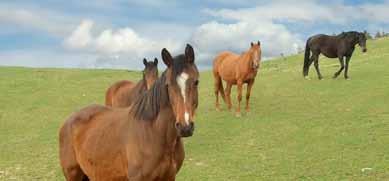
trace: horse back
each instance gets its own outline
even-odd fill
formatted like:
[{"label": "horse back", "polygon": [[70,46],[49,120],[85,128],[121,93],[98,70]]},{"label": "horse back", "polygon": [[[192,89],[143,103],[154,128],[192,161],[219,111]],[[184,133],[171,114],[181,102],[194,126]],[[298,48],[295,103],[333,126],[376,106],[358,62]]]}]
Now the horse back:
[{"label": "horse back", "polygon": [[220,53],[215,57],[213,64],[215,68],[215,66],[217,67],[221,65],[226,63],[230,63],[239,58],[239,55],[236,54],[228,51],[224,51]]},{"label": "horse back", "polygon": [[106,93],[106,96],[105,103],[107,106],[118,107],[126,107],[130,105],[129,98],[133,88],[134,88],[136,84],[131,81],[126,80],[122,80],[115,83],[110,87],[108,89]]},{"label": "horse back", "polygon": [[[83,127],[89,125],[95,117],[106,112],[110,110],[110,108],[100,105],[95,104],[93,105],[88,106],[84,108],[83,108],[77,112],[74,113],[67,119],[62,127],[62,129],[72,129],[68,131],[70,131],[70,134],[73,134],[77,132],[76,130],[81,127]],[[71,128],[66,128],[69,127]]]},{"label": "horse back", "polygon": [[312,52],[322,53],[324,55],[330,58],[336,58],[338,55],[338,46],[340,45],[339,38],[336,36],[331,36],[323,34],[319,34],[309,38],[308,42],[307,42]]},{"label": "horse back", "polygon": [[233,82],[235,81],[237,73],[237,69],[239,62],[238,60],[240,56],[231,52],[225,51],[226,52],[222,52],[215,57],[213,66],[213,70],[214,74],[216,74],[220,76],[223,80]]}]

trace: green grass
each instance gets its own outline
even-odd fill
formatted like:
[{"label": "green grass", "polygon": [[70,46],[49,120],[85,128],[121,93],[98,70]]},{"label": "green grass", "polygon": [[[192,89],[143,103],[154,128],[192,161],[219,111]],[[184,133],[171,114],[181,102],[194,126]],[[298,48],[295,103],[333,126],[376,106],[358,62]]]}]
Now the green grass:
[{"label": "green grass", "polygon": [[[213,80],[210,72],[201,72],[200,95],[200,104],[197,112],[196,129],[194,136],[185,140],[186,159],[177,180],[356,180],[389,180],[389,39],[382,39],[368,42],[369,53],[362,55],[359,47],[351,61],[349,74],[352,80],[344,80],[342,75],[334,81],[331,77],[338,68],[338,61],[321,58],[320,64],[324,80],[319,81],[312,66],[310,73],[311,81],[302,78],[302,55],[289,57],[285,60],[276,60],[263,63],[253,89],[250,113],[243,113],[242,118],[236,118],[232,112],[227,112],[224,103],[222,112],[216,112],[214,107]],[[103,103],[105,89],[116,80],[127,79],[137,80],[141,77],[139,72],[107,70],[40,69],[1,67],[0,75],[0,180],[64,180],[58,162],[58,129],[67,116],[78,109],[92,103]],[[233,102],[237,102],[234,87]]]}]

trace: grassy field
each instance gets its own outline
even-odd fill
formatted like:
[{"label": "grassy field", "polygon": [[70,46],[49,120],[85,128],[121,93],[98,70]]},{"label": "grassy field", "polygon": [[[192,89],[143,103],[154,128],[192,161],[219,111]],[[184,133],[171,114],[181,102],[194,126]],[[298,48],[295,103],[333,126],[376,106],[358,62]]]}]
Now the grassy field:
[{"label": "grassy field", "polygon": [[[263,63],[252,92],[252,111],[237,119],[232,112],[227,112],[225,104],[222,112],[216,112],[214,107],[213,80],[209,71],[201,73],[200,94],[200,104],[197,112],[196,129],[194,136],[185,140],[186,158],[177,180],[356,180],[389,180],[389,39],[383,39],[368,42],[368,53],[362,55],[358,47],[350,65],[350,80],[344,80],[342,75],[334,81],[331,77],[339,66],[337,60],[321,59],[321,69],[325,80],[318,81],[313,66],[310,72],[311,81],[302,78],[302,55],[288,57],[284,60],[267,61]],[[43,69],[1,67],[0,75],[0,180],[64,180],[58,162],[58,129],[67,116],[81,107],[94,103],[103,103],[105,89],[116,80],[127,79],[137,80],[141,77],[139,72],[107,70]],[[237,102],[234,94],[233,101]]]}]

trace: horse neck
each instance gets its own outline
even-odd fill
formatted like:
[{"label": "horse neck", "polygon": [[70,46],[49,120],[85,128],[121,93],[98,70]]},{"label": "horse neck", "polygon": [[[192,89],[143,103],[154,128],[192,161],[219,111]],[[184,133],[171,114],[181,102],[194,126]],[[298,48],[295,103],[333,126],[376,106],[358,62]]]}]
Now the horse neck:
[{"label": "horse neck", "polygon": [[241,59],[240,59],[242,63],[243,66],[244,64],[244,69],[250,70],[251,68],[251,67],[253,56],[252,54],[254,53],[250,50],[248,51],[243,54]]},{"label": "horse neck", "polygon": [[138,84],[140,89],[142,90],[142,91],[147,89],[147,84],[146,77],[144,74],[142,80],[140,80]]},{"label": "horse neck", "polygon": [[353,48],[357,43],[358,45],[358,37],[356,36],[346,35],[344,39],[346,41],[350,43]]},{"label": "horse neck", "polygon": [[146,89],[147,89],[146,82],[143,78],[142,80],[141,80],[137,83],[135,85],[131,90],[129,99],[134,100],[136,100],[139,96],[143,94]]}]

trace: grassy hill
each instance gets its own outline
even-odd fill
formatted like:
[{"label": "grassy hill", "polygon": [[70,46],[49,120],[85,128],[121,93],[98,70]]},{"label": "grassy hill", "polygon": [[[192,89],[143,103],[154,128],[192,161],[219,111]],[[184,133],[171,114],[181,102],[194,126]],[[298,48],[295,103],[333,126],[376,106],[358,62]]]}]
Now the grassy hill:
[{"label": "grassy hill", "polygon": [[[334,81],[331,77],[338,68],[338,60],[321,59],[321,70],[325,79],[320,81],[316,79],[316,73],[312,67],[310,73],[311,81],[302,78],[302,55],[288,57],[284,60],[276,60],[263,63],[252,92],[251,112],[237,119],[232,112],[227,112],[224,103],[222,112],[216,112],[214,106],[213,79],[209,71],[201,73],[199,108],[197,112],[196,129],[194,136],[185,140],[186,158],[183,167],[178,176],[178,180],[366,180],[389,180],[389,39],[381,39],[368,42],[368,53],[361,55],[359,47],[351,61],[349,74],[352,80],[344,80],[342,75]],[[58,161],[58,129],[67,116],[81,107],[94,103],[103,103],[105,90],[114,81],[124,79],[138,80],[142,75],[138,72],[107,70],[45,69],[1,67],[0,75],[0,180],[64,180]],[[235,93],[233,99],[235,105]]]}]

